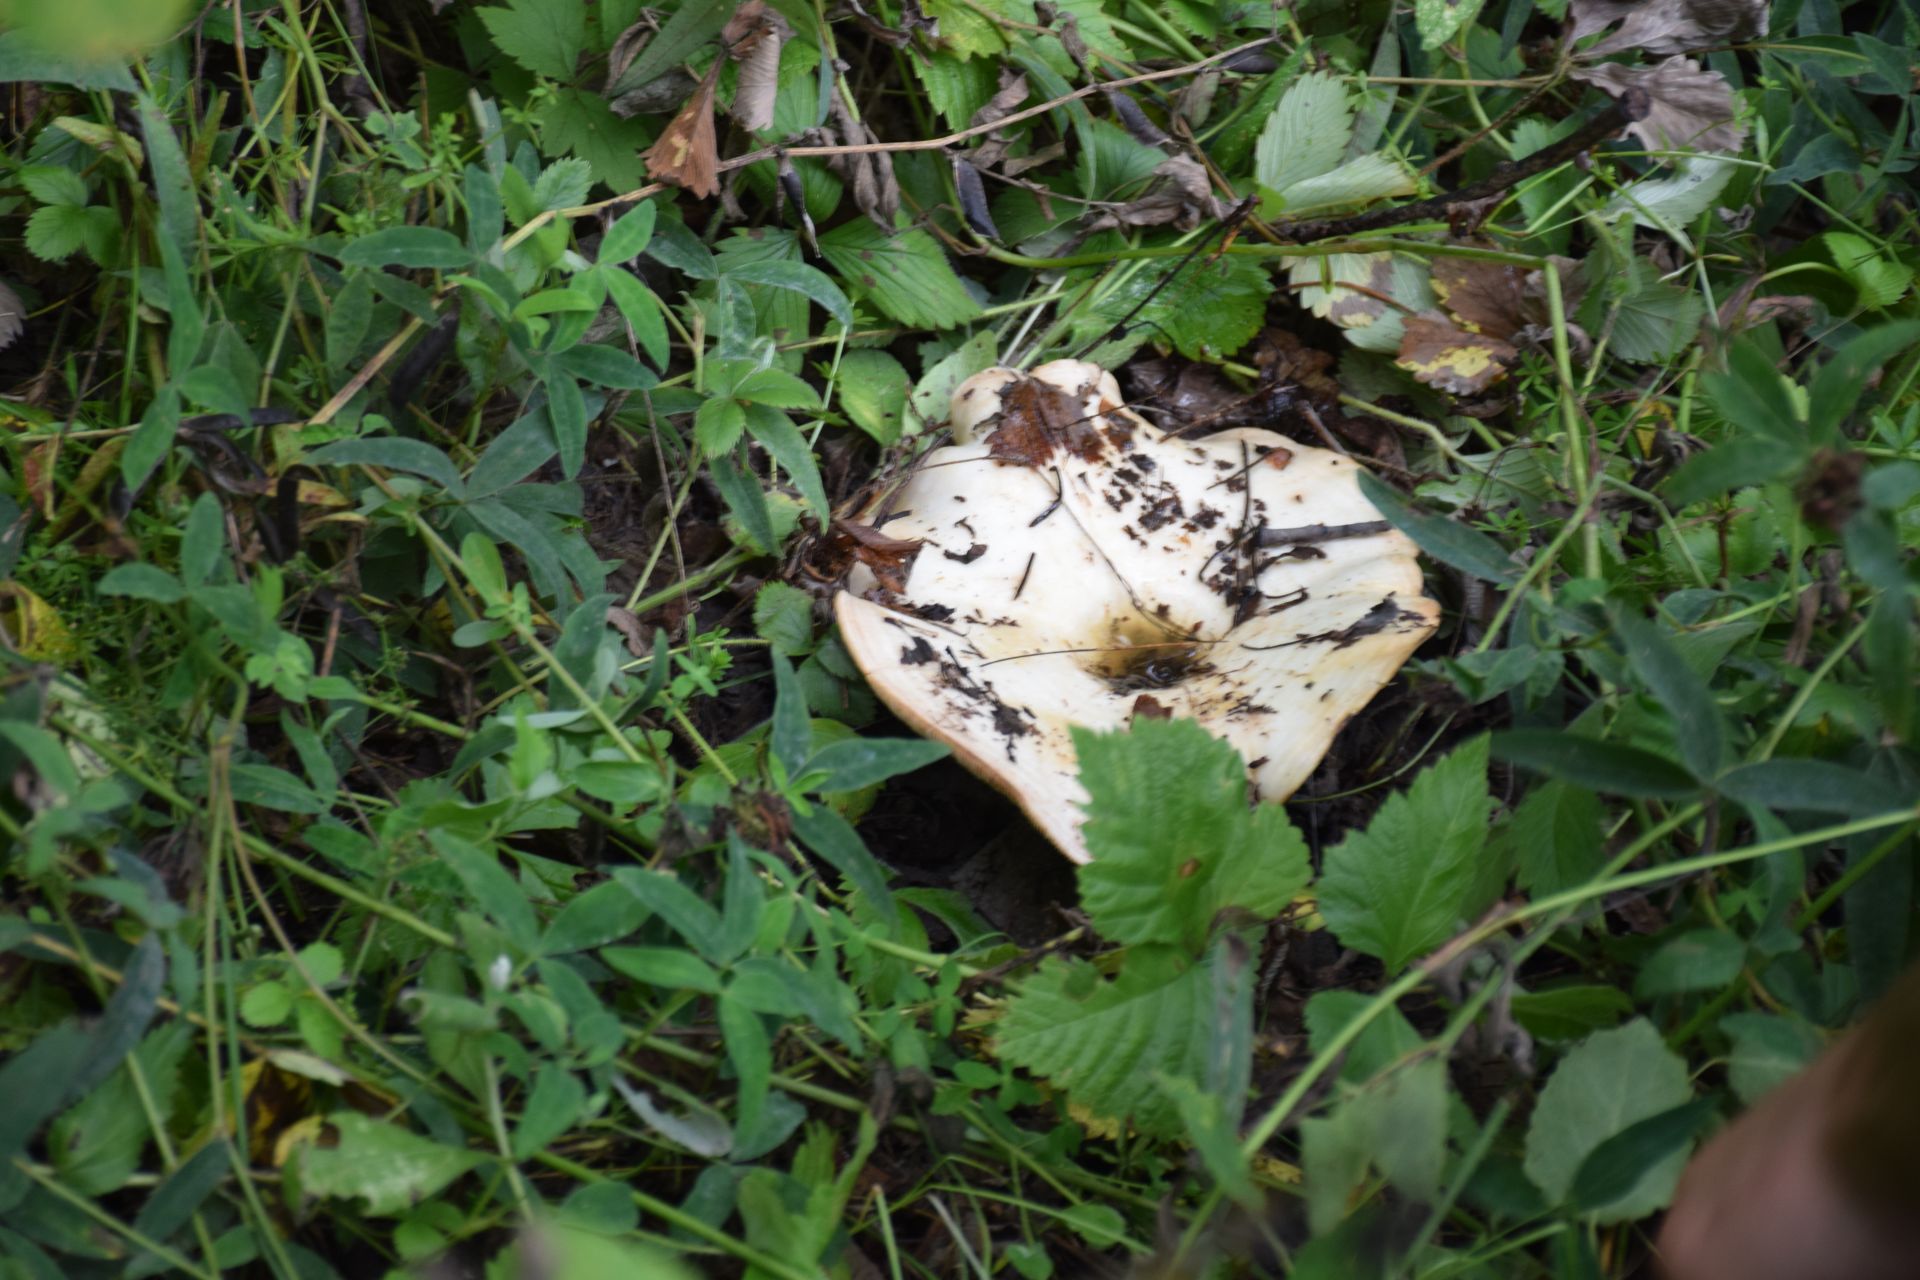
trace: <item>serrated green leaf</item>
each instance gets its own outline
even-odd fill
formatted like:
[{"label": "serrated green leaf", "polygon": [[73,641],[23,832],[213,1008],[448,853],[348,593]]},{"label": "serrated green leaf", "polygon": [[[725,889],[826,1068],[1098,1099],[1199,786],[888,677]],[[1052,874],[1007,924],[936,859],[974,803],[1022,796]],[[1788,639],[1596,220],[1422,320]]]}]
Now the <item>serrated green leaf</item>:
[{"label": "serrated green leaf", "polygon": [[1046,1077],[1099,1118],[1131,1124],[1143,1132],[1164,1135],[1177,1131],[1179,1109],[1153,1082],[1154,1075],[1203,1079],[1212,1018],[1210,968],[1225,961],[1219,944],[1205,962],[1183,961],[1174,948],[1150,947],[1131,949],[1118,978],[1100,979],[1085,961],[1050,958],[1022,985],[995,1029],[994,1051],[998,1057]]},{"label": "serrated green leaf", "polygon": [[1285,195],[1294,184],[1328,173],[1339,165],[1353,131],[1351,93],[1341,81],[1327,72],[1312,72],[1296,78],[1283,93],[1265,122],[1255,148],[1255,178],[1258,185]]},{"label": "serrated green leaf", "polygon": [[843,326],[852,326],[851,305],[842,291],[825,273],[803,262],[774,259],[739,261],[725,265],[722,276],[742,283],[759,284],[800,294],[818,304]]},{"label": "serrated green leaf", "polygon": [[694,440],[701,451],[711,457],[718,457],[729,452],[745,432],[746,418],[744,407],[730,397],[716,397],[704,401],[694,415]]},{"label": "serrated green leaf", "polygon": [[1296,182],[1281,193],[1286,214],[1297,215],[1391,197],[1410,195],[1417,189],[1417,179],[1405,163],[1398,158],[1383,152],[1374,152],[1348,160],[1329,172]]},{"label": "serrated green leaf", "polygon": [[976,318],[980,310],[934,239],[925,232],[911,228],[886,232],[866,219],[856,219],[818,237],[821,253],[851,291],[894,319],[908,326],[938,329],[950,328]]},{"label": "serrated green leaf", "polygon": [[[596,179],[618,193],[638,189],[647,180],[640,156],[652,140],[651,132],[640,119],[625,119],[615,114],[600,95],[584,90],[563,88],[554,93],[539,117],[541,145],[548,154],[569,153],[586,161]],[[689,4],[681,12],[703,7]],[[535,4],[546,0],[528,0]]]},{"label": "serrated green leaf", "polygon": [[16,173],[17,180],[38,203],[45,205],[85,206],[89,197],[87,185],[81,175],[68,168],[57,165],[27,165]]},{"label": "serrated green leaf", "polygon": [[486,7],[476,11],[499,50],[528,70],[558,80],[571,79],[580,53],[586,48],[588,35],[585,5],[579,0],[509,0],[505,8]]},{"label": "serrated green leaf", "polygon": [[1344,945],[1378,957],[1390,974],[1449,939],[1460,924],[1477,859],[1485,842],[1492,801],[1487,793],[1488,743],[1482,736],[1462,745],[1417,777],[1407,791],[1388,798],[1363,833],[1355,833],[1327,853],[1317,892],[1321,913]]},{"label": "serrated green leaf", "polygon": [[645,250],[652,237],[657,214],[655,204],[649,200],[638,203],[615,221],[602,238],[598,252],[598,262],[604,265],[619,266],[632,260]]},{"label": "serrated green leaf", "polygon": [[89,222],[85,208],[71,205],[46,205],[34,211],[28,220],[25,232],[25,245],[29,253],[44,261],[55,262],[63,261],[84,245],[89,233]]},{"label": "serrated green leaf", "polygon": [[1600,868],[1603,853],[1602,836],[1603,809],[1598,798],[1589,790],[1555,779],[1535,787],[1515,809],[1511,823],[1512,841],[1518,855],[1517,878],[1522,888],[1535,895],[1548,895],[1587,882]]},{"label": "serrated green leaf", "polygon": [[1719,772],[1728,747],[1725,724],[1706,684],[1683,659],[1662,629],[1642,617],[1636,608],[1616,600],[1609,603],[1608,618],[1628,660],[1656,702],[1671,717],[1680,754],[1697,778],[1710,778]]},{"label": "serrated green leaf", "polygon": [[1234,746],[1211,736],[1194,721],[1139,719],[1126,731],[1102,734],[1076,728],[1073,732],[1082,785],[1090,796],[1083,833],[1092,861],[1078,870],[1083,906],[1104,938],[1129,944],[1176,943],[1198,954],[1220,912],[1234,908],[1260,918],[1276,916],[1306,882],[1309,872],[1305,844],[1277,804],[1248,808],[1246,764]]},{"label": "serrated green leaf", "polygon": [[[1524,1168],[1530,1180],[1554,1202],[1566,1201],[1585,1159],[1605,1141],[1638,1122],[1689,1102],[1693,1093],[1686,1062],[1666,1047],[1658,1031],[1642,1017],[1589,1038],[1563,1058],[1539,1096],[1527,1134]],[[1669,1200],[1685,1159],[1685,1150],[1677,1150],[1647,1170],[1627,1194],[1590,1210],[1600,1222],[1628,1221],[1660,1209]]]},{"label": "serrated green leaf", "polygon": [[1693,344],[1706,308],[1697,292],[1654,278],[1650,268],[1636,266],[1630,273],[1633,288],[1618,300],[1617,309],[1610,315],[1609,348],[1617,357],[1634,362],[1656,362],[1669,360]]},{"label": "serrated green leaf", "polygon": [[1436,49],[1450,39],[1478,14],[1484,0],[1415,0],[1415,24],[1425,49]]},{"label": "serrated green leaf", "polygon": [[779,651],[791,657],[806,652],[812,641],[812,602],[810,597],[795,587],[779,582],[768,582],[756,593],[753,614],[755,633]]}]

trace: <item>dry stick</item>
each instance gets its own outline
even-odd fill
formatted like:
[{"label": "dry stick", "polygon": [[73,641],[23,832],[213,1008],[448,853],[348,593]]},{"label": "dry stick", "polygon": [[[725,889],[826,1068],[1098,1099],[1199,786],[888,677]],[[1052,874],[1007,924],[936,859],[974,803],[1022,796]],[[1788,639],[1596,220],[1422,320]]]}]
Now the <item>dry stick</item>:
[{"label": "dry stick", "polygon": [[1264,547],[1314,544],[1331,541],[1372,536],[1388,532],[1392,526],[1385,519],[1334,525],[1322,524],[1285,528],[1265,527],[1258,532],[1257,544]]},{"label": "dry stick", "polygon": [[1631,93],[1613,102],[1572,135],[1518,160],[1497,167],[1488,177],[1457,189],[1403,205],[1338,218],[1308,220],[1274,225],[1273,232],[1287,241],[1298,244],[1354,235],[1389,226],[1447,216],[1454,207],[1501,195],[1526,178],[1554,167],[1620,132],[1626,125],[1645,117],[1650,102],[1644,93]]}]

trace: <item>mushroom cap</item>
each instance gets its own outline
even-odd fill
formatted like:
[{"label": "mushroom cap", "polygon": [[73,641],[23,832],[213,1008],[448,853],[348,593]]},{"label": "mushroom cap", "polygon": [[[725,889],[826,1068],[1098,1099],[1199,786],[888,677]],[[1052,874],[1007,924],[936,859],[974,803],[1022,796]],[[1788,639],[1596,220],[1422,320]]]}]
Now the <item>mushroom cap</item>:
[{"label": "mushroom cap", "polygon": [[963,765],[1012,797],[1069,859],[1088,861],[1072,728],[1121,729],[1136,715],[1190,717],[1241,751],[1260,799],[1284,800],[1312,773],[1341,726],[1385,684],[1437,623],[1438,605],[1425,597],[1414,544],[1398,531],[1262,547],[1258,530],[1377,522],[1380,513],[1360,494],[1354,460],[1259,429],[1237,429],[1197,440],[1171,438],[1125,407],[1113,375],[1086,361],[1060,360],[1026,373],[995,367],[966,380],[952,396],[952,445],[930,451],[904,486],[862,514],[891,538],[923,540],[900,593],[887,591],[864,565],[855,567],[835,603],[843,640],[875,691],[915,731],[950,745]]}]

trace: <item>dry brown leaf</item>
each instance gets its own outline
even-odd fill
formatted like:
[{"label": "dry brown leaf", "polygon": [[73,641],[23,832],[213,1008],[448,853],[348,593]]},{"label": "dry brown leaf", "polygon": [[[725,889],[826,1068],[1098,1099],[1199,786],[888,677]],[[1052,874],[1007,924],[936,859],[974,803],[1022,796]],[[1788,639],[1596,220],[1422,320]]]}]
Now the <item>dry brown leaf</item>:
[{"label": "dry brown leaf", "polygon": [[1573,72],[1571,78],[1589,83],[1618,100],[1644,92],[1650,105],[1645,114],[1626,128],[1650,150],[1689,149],[1712,152],[1737,151],[1746,136],[1745,127],[1737,123],[1731,87],[1719,72],[1702,69],[1693,59],[1675,56],[1649,67],[1604,63]]},{"label": "dry brown leaf", "polygon": [[[1030,93],[1025,76],[1002,66],[998,91],[969,119],[969,127],[977,128],[991,124],[1009,115],[1023,105]],[[981,170],[991,169],[1002,164],[1014,139],[1003,132],[994,132],[969,155],[969,161]]]},{"label": "dry brown leaf", "polygon": [[26,310],[23,302],[16,292],[4,282],[0,280],[0,350],[4,350],[15,342],[24,330]]},{"label": "dry brown leaf", "polygon": [[[900,192],[890,156],[878,151],[835,155],[828,160],[829,167],[849,184],[857,207],[879,226],[891,232],[900,204]],[[808,137],[839,144],[858,146],[877,142],[875,135],[849,111],[841,95],[835,93],[830,100],[830,118],[838,136],[828,130],[811,130]]]},{"label": "dry brown leaf", "polygon": [[722,59],[716,58],[695,91],[656,142],[643,156],[649,175],[658,180],[678,185],[700,198],[711,197],[718,189],[718,161],[713,112],[713,100]]},{"label": "dry brown leaf", "polygon": [[964,218],[970,227],[978,234],[989,239],[999,240],[1000,234],[992,218],[988,200],[979,170],[966,158],[956,153],[952,158],[955,186]]},{"label": "dry brown leaf", "polygon": [[1229,210],[1213,193],[1208,173],[1199,163],[1184,155],[1169,156],[1154,171],[1157,182],[1146,194],[1136,200],[1106,208],[1086,225],[1089,232],[1125,226],[1154,226],[1171,224],[1182,230],[1189,230],[1205,221],[1222,219]]},{"label": "dry brown leaf", "polygon": [[1510,343],[1487,334],[1466,332],[1438,313],[1426,312],[1407,319],[1396,364],[1423,383],[1457,395],[1476,395],[1506,376],[1508,368],[1519,354]]},{"label": "dry brown leaf", "polygon": [[740,125],[749,132],[769,129],[772,124],[778,88],[778,73],[782,46],[792,31],[783,15],[766,7],[763,0],[747,0],[735,13],[722,31],[722,40],[740,68],[731,111]]},{"label": "dry brown leaf", "polygon": [[[1540,269],[1527,270],[1510,264],[1460,258],[1438,258],[1430,275],[1436,297],[1464,329],[1508,340],[1528,326],[1543,326],[1552,322],[1544,275]],[[1584,279],[1575,260],[1557,257],[1552,259],[1560,277],[1564,310],[1571,312],[1584,292]]]},{"label": "dry brown leaf", "polygon": [[1621,24],[1612,34],[1582,52],[1582,56],[1595,57],[1628,50],[1640,50],[1654,56],[1666,56],[1765,36],[1768,29],[1768,0],[1573,0],[1570,12],[1572,20],[1570,40],[1577,41],[1617,22]]}]

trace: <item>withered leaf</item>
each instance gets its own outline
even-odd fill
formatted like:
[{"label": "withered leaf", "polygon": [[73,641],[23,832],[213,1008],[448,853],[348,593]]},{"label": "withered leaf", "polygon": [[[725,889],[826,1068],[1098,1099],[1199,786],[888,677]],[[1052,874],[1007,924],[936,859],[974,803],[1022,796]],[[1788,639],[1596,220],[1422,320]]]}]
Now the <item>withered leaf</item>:
[{"label": "withered leaf", "polygon": [[1610,35],[1583,51],[1583,56],[1595,57],[1628,50],[1640,50],[1654,56],[1664,56],[1762,37],[1768,32],[1769,0],[1572,0],[1570,40],[1577,41],[1619,22],[1620,26]]},{"label": "withered leaf", "polygon": [[1649,67],[1609,63],[1600,64],[1573,72],[1571,78],[1590,83],[1618,100],[1638,91],[1646,95],[1649,106],[1645,115],[1626,129],[1650,150],[1689,149],[1712,152],[1737,151],[1747,131],[1735,121],[1735,109],[1731,87],[1719,72],[1702,69],[1693,59],[1675,56]]},{"label": "withered leaf", "polygon": [[652,178],[680,186],[699,198],[711,197],[718,189],[718,161],[713,114],[713,99],[722,60],[717,57],[697,88],[657,141],[642,157]]},{"label": "withered leaf", "polygon": [[[828,161],[829,168],[849,183],[857,207],[877,225],[891,233],[900,204],[900,192],[890,156],[878,151],[834,155]],[[833,130],[813,130],[809,136],[828,143],[858,146],[879,142],[872,131],[849,111],[842,95],[835,93],[828,101]]]},{"label": "withered leaf", "polygon": [[[1431,280],[1437,298],[1463,329],[1509,340],[1524,327],[1549,325],[1551,316],[1543,271],[1494,262],[1461,258],[1440,258],[1432,267]],[[1584,292],[1584,281],[1576,261],[1556,256],[1552,261],[1560,277],[1564,308],[1571,311]]]},{"label": "withered leaf", "polygon": [[1106,90],[1106,96],[1121,124],[1134,139],[1145,145],[1159,147],[1171,141],[1171,137],[1151,120],[1131,96],[1120,90]]},{"label": "withered leaf", "polygon": [[1000,234],[992,218],[988,200],[979,170],[963,156],[956,154],[952,158],[955,186],[962,212],[968,225],[977,233],[986,238],[996,240],[1000,238]]},{"label": "withered leaf", "polygon": [[0,350],[4,350],[15,342],[24,330],[26,309],[18,294],[4,282],[0,282]]},{"label": "withered leaf", "polygon": [[1407,319],[1396,364],[1423,383],[1457,395],[1476,395],[1506,376],[1507,370],[1518,354],[1515,348],[1503,339],[1480,333],[1468,333],[1438,313],[1426,312]]},{"label": "withered leaf", "polygon": [[895,593],[904,592],[906,577],[923,544],[919,539],[899,539],[888,536],[878,529],[846,518],[836,518],[832,524],[832,531],[849,546],[854,558],[867,566],[882,586]]},{"label": "withered leaf", "polygon": [[[991,124],[1011,114],[1021,106],[1030,94],[1025,75],[1003,66],[1000,71],[999,87],[993,97],[974,113],[969,121],[969,127],[977,128]],[[970,162],[980,169],[991,169],[1002,164],[1014,140],[1003,131],[995,131],[969,155]]]},{"label": "withered leaf", "polygon": [[731,113],[748,132],[771,128],[778,88],[778,72],[782,46],[792,31],[782,14],[766,7],[763,0],[747,0],[735,13],[722,32],[722,39],[740,67]]},{"label": "withered leaf", "polygon": [[1132,201],[1107,207],[1087,223],[1088,232],[1126,226],[1154,226],[1171,224],[1182,230],[1190,230],[1205,221],[1223,219],[1229,210],[1213,193],[1207,172],[1198,162],[1184,155],[1174,155],[1161,162],[1152,173],[1157,180],[1146,194]]},{"label": "withered leaf", "polygon": [[630,654],[637,658],[644,658],[651,652],[651,645],[647,630],[636,614],[624,607],[615,605],[607,607],[607,623],[621,633]]}]

